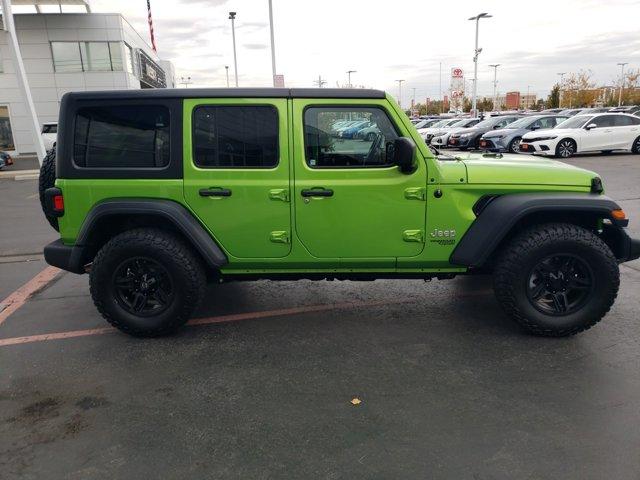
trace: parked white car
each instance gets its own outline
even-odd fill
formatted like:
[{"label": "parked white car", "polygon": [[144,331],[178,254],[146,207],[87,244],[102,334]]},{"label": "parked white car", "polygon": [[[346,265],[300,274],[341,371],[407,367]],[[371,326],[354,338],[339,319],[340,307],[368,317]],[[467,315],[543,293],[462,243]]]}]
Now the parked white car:
[{"label": "parked white car", "polygon": [[57,123],[53,122],[54,123],[44,123],[42,126],[41,134],[45,148],[48,152],[54,145],[57,141]]},{"label": "parked white car", "polygon": [[433,133],[430,144],[437,148],[447,148],[449,136],[454,133],[463,133],[467,128],[471,128],[481,121],[481,119],[476,117],[477,118],[469,118],[463,119],[449,127],[444,127],[439,131]]},{"label": "parked white car", "polygon": [[440,131],[444,128],[448,127],[460,121],[460,118],[455,118],[451,119],[445,119],[438,122],[427,128],[418,129],[418,132],[428,145],[429,144],[435,133]]},{"label": "parked white car", "polygon": [[577,153],[590,152],[610,152],[616,150],[622,150],[640,153],[640,118],[633,115],[617,113],[603,113],[592,115],[577,115],[566,120],[552,129],[527,133],[522,136],[522,141],[520,145],[520,152],[568,158]]}]

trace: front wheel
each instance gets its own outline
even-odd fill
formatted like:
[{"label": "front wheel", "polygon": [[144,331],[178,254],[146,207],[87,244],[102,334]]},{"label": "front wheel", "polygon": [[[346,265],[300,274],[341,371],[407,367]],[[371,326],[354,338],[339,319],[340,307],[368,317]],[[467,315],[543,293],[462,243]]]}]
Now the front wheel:
[{"label": "front wheel", "polygon": [[513,139],[512,139],[508,146],[508,148],[509,152],[514,153],[520,153],[520,149],[521,137],[517,137]]},{"label": "front wheel", "polygon": [[640,154],[640,135],[639,137],[635,139],[633,144],[632,147],[632,153],[636,154]]},{"label": "front wheel", "polygon": [[574,140],[570,139],[563,139],[557,145],[555,153],[556,157],[564,158],[568,158],[574,155],[577,150],[577,146]]},{"label": "front wheel", "polygon": [[157,336],[172,332],[184,324],[202,298],[206,280],[201,262],[180,239],[165,231],[153,229],[137,229],[124,232],[114,237],[102,247],[94,259],[90,275],[90,291],[97,309],[110,324],[128,334],[139,336]]},{"label": "front wheel", "polygon": [[494,271],[494,290],[499,303],[508,315],[533,334],[558,337],[572,335],[585,330],[599,322],[609,310],[617,295],[619,284],[619,271],[617,261],[608,246],[591,231],[573,224],[554,223],[535,226],[523,232],[511,241],[497,261]]}]

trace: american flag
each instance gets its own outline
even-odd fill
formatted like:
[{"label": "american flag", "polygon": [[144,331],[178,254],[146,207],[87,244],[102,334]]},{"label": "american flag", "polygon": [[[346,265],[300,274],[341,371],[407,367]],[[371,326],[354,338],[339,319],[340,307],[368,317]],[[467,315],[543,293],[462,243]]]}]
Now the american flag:
[{"label": "american flag", "polygon": [[150,0],[147,0],[148,14],[148,21],[149,25],[151,42],[154,52],[157,51],[156,46],[154,33],[152,17],[151,11]]}]

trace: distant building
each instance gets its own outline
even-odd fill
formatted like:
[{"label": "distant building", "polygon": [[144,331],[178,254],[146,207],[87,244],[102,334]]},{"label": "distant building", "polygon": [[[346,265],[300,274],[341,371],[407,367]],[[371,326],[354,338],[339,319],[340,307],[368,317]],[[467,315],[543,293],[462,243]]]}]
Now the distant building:
[{"label": "distant building", "polygon": [[[40,123],[57,122],[61,96],[70,91],[158,88],[175,87],[175,76],[173,65],[167,61],[161,61],[142,36],[119,14],[81,13],[14,14],[18,41],[37,114]],[[0,149],[16,153],[30,153],[35,151],[29,115],[19,88],[7,32],[0,30]]]}]

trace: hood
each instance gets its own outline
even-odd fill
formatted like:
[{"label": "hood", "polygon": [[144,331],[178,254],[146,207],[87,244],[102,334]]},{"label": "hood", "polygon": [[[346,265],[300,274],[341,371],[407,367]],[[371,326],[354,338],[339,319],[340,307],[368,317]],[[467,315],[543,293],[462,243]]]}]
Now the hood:
[{"label": "hood", "polygon": [[490,157],[479,154],[472,154],[460,158],[467,168],[468,184],[509,184],[532,185],[547,185],[581,187],[590,189],[592,178],[598,176],[596,173],[554,160],[539,157],[527,156],[517,154],[505,155],[501,157]]},{"label": "hood", "polygon": [[553,128],[551,129],[545,129],[537,130],[529,132],[523,136],[523,140],[528,139],[537,138],[543,136],[559,136],[575,134],[576,129],[561,129]]}]

